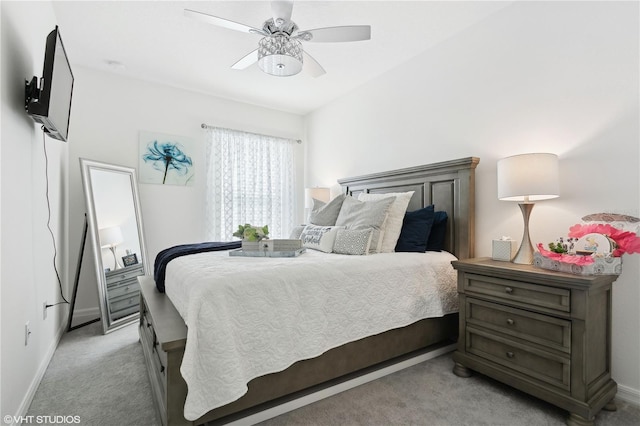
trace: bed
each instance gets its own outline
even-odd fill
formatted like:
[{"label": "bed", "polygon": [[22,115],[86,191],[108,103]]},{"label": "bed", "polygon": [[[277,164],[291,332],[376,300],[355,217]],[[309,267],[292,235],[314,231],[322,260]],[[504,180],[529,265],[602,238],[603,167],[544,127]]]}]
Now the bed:
[{"label": "bed", "polygon": [[[141,300],[140,338],[149,374],[154,401],[163,424],[173,425],[194,424],[224,424],[314,392],[379,367],[388,365],[450,342],[457,336],[457,313],[451,313],[450,307],[444,307],[440,313],[435,309],[434,317],[414,321],[409,318],[406,325],[388,330],[365,331],[364,337],[345,343],[341,342],[317,356],[296,361],[284,370],[277,368],[248,382],[246,393],[238,399],[236,394],[205,413],[201,406],[195,411],[187,404],[187,386],[180,369],[184,358],[191,366],[192,356],[185,357],[185,348],[196,344],[189,331],[194,332],[195,326],[188,329],[183,319],[187,302],[181,301],[174,288],[174,303],[165,295],[158,292],[152,277],[140,277]],[[432,254],[442,256],[448,261],[454,256],[459,259],[473,257],[474,237],[474,175],[479,159],[472,157],[462,159],[339,180],[345,194],[356,196],[361,193],[381,193],[415,191],[406,210],[411,211],[433,204],[448,214],[445,244],[446,253]],[[207,265],[213,261],[209,256],[219,257],[225,253],[201,253],[189,260]],[[300,263],[317,261],[322,262],[322,254],[308,253],[300,257]],[[218,377],[212,377],[208,388],[207,378],[200,383],[213,392],[221,383]],[[187,263],[175,262],[173,273],[176,277],[185,276],[181,267]],[[363,257],[379,259],[382,265],[384,259],[396,255],[391,253]],[[185,408],[192,419],[194,411],[199,416],[191,421],[185,419]],[[403,253],[402,259],[409,259],[417,253]],[[354,265],[345,265],[345,275]],[[213,347],[221,345],[224,340],[219,340]],[[197,386],[191,381],[193,391]],[[192,355],[195,351],[191,350],[186,355]]]}]

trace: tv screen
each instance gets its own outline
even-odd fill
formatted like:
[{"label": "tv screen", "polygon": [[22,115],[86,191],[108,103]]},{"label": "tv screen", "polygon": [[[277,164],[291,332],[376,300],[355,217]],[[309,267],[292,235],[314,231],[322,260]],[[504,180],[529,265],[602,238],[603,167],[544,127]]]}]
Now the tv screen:
[{"label": "tv screen", "polygon": [[31,83],[27,82],[25,106],[28,114],[32,116],[35,121],[42,124],[51,137],[63,141],[67,141],[68,135],[74,77],[64,48],[58,26],[49,34],[46,41],[45,56],[42,76],[39,90],[37,86],[37,78],[33,77]]}]

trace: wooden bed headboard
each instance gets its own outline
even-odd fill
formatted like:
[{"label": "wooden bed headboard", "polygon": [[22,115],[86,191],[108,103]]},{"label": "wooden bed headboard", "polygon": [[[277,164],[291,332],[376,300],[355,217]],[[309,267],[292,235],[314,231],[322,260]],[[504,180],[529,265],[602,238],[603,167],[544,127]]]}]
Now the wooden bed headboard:
[{"label": "wooden bed headboard", "polygon": [[475,170],[480,158],[472,157],[454,160],[348,178],[338,180],[342,187],[344,193],[356,197],[362,192],[369,193],[381,193],[415,191],[410,202],[407,211],[413,211],[434,204],[436,211],[446,211],[448,216],[445,249],[460,259],[470,258],[474,256],[475,237]]}]

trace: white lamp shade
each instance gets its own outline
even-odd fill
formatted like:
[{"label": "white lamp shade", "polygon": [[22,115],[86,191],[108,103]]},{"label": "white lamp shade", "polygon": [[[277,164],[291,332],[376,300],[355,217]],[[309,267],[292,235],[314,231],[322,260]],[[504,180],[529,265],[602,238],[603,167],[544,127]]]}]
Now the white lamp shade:
[{"label": "white lamp shade", "polygon": [[328,203],[330,199],[330,189],[322,187],[316,187],[312,188],[305,188],[305,208],[313,208],[313,199],[316,199],[325,203]]},{"label": "white lamp shade", "polygon": [[119,226],[113,226],[115,227],[104,228],[99,230],[100,246],[103,248],[116,246],[120,244],[124,241],[123,236],[121,230]]},{"label": "white lamp shade", "polygon": [[271,75],[284,77],[298,74],[302,69],[302,62],[291,56],[283,54],[273,54],[262,57],[258,62],[260,69]]},{"label": "white lamp shade", "polygon": [[271,36],[265,37],[259,41],[258,54],[258,66],[266,73],[276,76],[292,76],[297,74],[302,70],[303,62],[303,52],[301,43],[297,40],[293,39],[286,35],[280,34],[276,34]]},{"label": "white lamp shade", "polygon": [[557,155],[548,153],[534,153],[512,156],[499,160],[497,164],[498,198],[505,201],[517,201],[522,202],[537,201],[559,197],[559,167]]}]

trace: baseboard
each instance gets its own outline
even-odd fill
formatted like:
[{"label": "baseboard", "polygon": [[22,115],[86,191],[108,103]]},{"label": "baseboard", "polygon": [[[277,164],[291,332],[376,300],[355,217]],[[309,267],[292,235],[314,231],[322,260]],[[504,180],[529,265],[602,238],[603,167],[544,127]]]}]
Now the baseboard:
[{"label": "baseboard", "polygon": [[12,426],[18,426],[22,424],[22,422],[15,422],[15,420],[24,419],[31,404],[42,379],[53,356],[66,329],[66,321],[62,321],[60,326],[39,367],[18,409],[18,411],[13,418]]},{"label": "baseboard", "polygon": [[616,393],[616,398],[637,406],[640,406],[640,391],[627,386],[622,385],[618,384],[617,395]]},{"label": "baseboard", "polygon": [[317,391],[287,402],[242,418],[227,424],[228,425],[241,426],[252,425],[278,416],[340,393],[377,379],[394,373],[452,351],[456,349],[456,344],[451,344],[439,347],[433,350],[371,372],[340,383],[334,386]]}]

